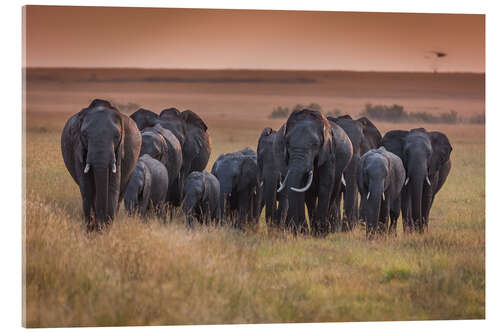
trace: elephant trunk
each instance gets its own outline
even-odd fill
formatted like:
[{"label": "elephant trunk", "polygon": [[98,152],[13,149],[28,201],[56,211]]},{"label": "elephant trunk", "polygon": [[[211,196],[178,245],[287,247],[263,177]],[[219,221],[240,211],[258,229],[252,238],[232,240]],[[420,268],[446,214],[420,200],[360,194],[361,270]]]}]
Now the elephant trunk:
[{"label": "elephant trunk", "polygon": [[[288,191],[289,207],[289,211],[290,219],[296,228],[295,232],[296,231],[303,232],[306,230],[305,209],[305,196],[304,192],[296,191]],[[309,179],[309,172],[296,168],[292,168],[289,170],[287,183],[286,185],[288,189],[292,188],[304,188],[304,181]]]},{"label": "elephant trunk", "polygon": [[225,182],[221,181],[220,186],[220,212],[222,217],[226,217],[230,213],[227,211],[230,207],[230,198],[232,190],[232,184]]},{"label": "elephant trunk", "polygon": [[371,238],[374,234],[377,229],[377,225],[379,220],[381,201],[383,193],[383,182],[371,181],[368,187],[368,192],[365,198],[366,199],[364,208],[365,210],[367,222],[366,225],[366,234],[367,238]]},{"label": "elephant trunk", "polygon": [[129,215],[131,215],[136,211],[138,203],[138,190],[133,180],[129,183],[126,192],[124,196],[124,202],[125,208],[127,211]]},{"label": "elephant trunk", "polygon": [[193,225],[193,209],[195,205],[195,201],[192,197],[188,196],[187,195],[183,203],[183,207],[182,207],[186,217],[186,223],[188,227],[192,227]]},{"label": "elephant trunk", "polygon": [[411,218],[414,229],[418,229],[419,232],[423,232],[422,209],[422,202],[423,188],[426,177],[425,171],[420,171],[419,173],[410,175],[410,179],[407,186],[408,186],[411,199]]},{"label": "elephant trunk", "polygon": [[95,216],[97,224],[109,223],[110,217],[108,214],[108,210],[109,174],[109,167],[94,167],[93,170],[95,186],[96,190],[95,205]]}]

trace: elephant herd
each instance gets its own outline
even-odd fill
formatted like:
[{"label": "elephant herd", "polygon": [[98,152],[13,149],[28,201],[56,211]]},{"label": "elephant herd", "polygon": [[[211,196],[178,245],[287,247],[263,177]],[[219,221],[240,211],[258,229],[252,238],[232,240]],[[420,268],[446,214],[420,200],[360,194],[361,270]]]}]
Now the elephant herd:
[{"label": "elephant herd", "polygon": [[[129,117],[121,113],[108,101],[97,99],[67,121],[61,136],[62,155],[67,168],[80,190],[87,230],[100,230],[112,222],[123,198],[127,212],[146,216],[154,212],[164,217],[176,207],[182,207],[188,226],[193,226],[194,220],[205,223],[225,221],[240,229],[245,223],[256,224],[265,206],[265,222],[272,227],[320,236],[333,232],[353,230],[360,221],[366,222],[366,235],[370,238],[376,233],[389,231],[395,233],[398,218],[401,212],[404,232],[422,232],[428,228],[429,213],[437,192],[441,189],[451,169],[451,145],[445,134],[418,128],[409,131],[393,130],[386,133],[384,137],[370,120],[364,117],[355,120],[348,116],[326,117],[319,111],[307,109],[293,111],[285,123],[277,130],[265,127],[259,138],[256,152],[249,148],[219,155],[210,172],[205,171],[211,152],[211,140],[204,121],[191,110],[180,111],[174,108],[165,109],[159,115],[149,110],[139,109]],[[309,224],[306,219],[306,206]]]}]

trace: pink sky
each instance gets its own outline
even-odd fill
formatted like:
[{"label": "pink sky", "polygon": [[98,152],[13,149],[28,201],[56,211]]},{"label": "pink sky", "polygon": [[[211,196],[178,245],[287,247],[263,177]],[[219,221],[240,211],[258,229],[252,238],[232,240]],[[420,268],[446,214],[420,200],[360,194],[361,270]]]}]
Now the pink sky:
[{"label": "pink sky", "polygon": [[[485,15],[371,13],[226,10],[146,8],[26,6],[26,58],[27,66],[36,67],[135,67],[158,68],[228,68],[336,70],[411,71],[430,71],[436,68],[440,71],[485,72]],[[448,56],[439,59],[433,54],[433,50],[444,51]]]}]

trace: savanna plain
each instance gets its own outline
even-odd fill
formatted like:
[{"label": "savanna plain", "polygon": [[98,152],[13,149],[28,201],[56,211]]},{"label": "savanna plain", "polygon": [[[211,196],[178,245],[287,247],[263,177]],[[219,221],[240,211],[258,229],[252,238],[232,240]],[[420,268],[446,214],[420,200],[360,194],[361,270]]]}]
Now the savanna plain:
[{"label": "savanna plain", "polygon": [[165,225],[161,220],[152,218],[146,223],[125,213],[123,206],[109,231],[99,234],[87,234],[83,225],[79,189],[65,168],[60,151],[60,135],[65,121],[95,98],[109,99],[129,116],[139,106],[158,112],[172,105],[182,110],[191,108],[207,122],[212,141],[212,152],[207,171],[220,154],[248,147],[255,149],[263,127],[278,128],[286,119],[268,118],[274,107],[319,103],[325,112],[334,109],[357,116],[367,103],[405,106],[405,110],[440,114],[454,109],[462,118],[484,113],[484,75],[472,74],[242,71],[206,71],[107,69],[27,69],[25,91],[25,185],[23,237],[24,324],[28,327],[308,322],[457,319],[481,319],[485,317],[485,154],[484,124],[434,124],[373,122],[383,134],[389,130],[422,127],[447,133],[453,147],[451,172],[431,211],[429,230],[424,234],[404,234],[399,220],[397,237],[381,237],[368,242],[361,227],[350,233],[329,234],[326,238],[293,235],[268,229],[262,216],[258,227],[237,231],[227,227],[198,227],[188,231],[181,213]]}]

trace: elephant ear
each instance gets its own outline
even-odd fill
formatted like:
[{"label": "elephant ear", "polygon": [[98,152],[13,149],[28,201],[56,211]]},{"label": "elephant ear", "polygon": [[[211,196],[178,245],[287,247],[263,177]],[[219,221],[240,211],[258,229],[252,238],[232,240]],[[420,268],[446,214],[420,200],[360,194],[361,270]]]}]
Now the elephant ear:
[{"label": "elephant ear", "polygon": [[286,123],[281,126],[281,127],[276,133],[275,137],[274,146],[274,152],[279,165],[280,173],[284,174],[285,172],[286,174],[287,163],[288,165],[285,139],[286,127]]},{"label": "elephant ear", "polygon": [[255,160],[250,157],[245,156],[242,159],[238,180],[237,191],[241,191],[247,188],[256,186],[258,179],[258,168]]},{"label": "elephant ear", "polygon": [[84,159],[84,152],[83,145],[81,141],[81,135],[80,128],[85,117],[89,110],[88,108],[84,108],[76,114],[69,118],[61,134],[61,149],[64,162],[70,174],[76,183],[79,183],[78,178],[83,171]]},{"label": "elephant ear", "polygon": [[143,215],[145,214],[150,202],[151,194],[152,178],[151,173],[147,164],[141,161],[138,163],[141,163],[143,168],[144,179],[144,183],[142,192],[141,213]]},{"label": "elephant ear", "polygon": [[428,132],[432,147],[432,152],[430,170],[432,174],[436,173],[443,165],[449,161],[451,152],[452,151],[452,147],[446,135],[440,132]]},{"label": "elephant ear", "polygon": [[207,185],[207,182],[209,182],[208,177],[204,174],[202,172],[202,183],[201,181],[202,187],[202,200],[203,202],[207,202],[208,199],[209,201],[209,190],[207,190],[207,187],[210,185]]},{"label": "elephant ear", "polygon": [[129,117],[136,123],[136,124],[139,130],[142,130],[147,127],[152,127],[156,124],[158,119],[158,115],[155,113],[151,111],[146,109],[140,108]]},{"label": "elephant ear", "polygon": [[163,136],[160,135],[160,136],[162,143],[162,149],[160,161],[163,165],[167,166],[169,161],[168,160],[168,155],[169,151],[167,143],[163,137]]},{"label": "elephant ear", "polygon": [[182,112],[182,117],[188,125],[189,124],[190,124],[199,128],[206,132],[208,128],[201,118],[194,112],[190,110],[186,110]]},{"label": "elephant ear", "polygon": [[122,141],[120,146],[122,150],[121,154],[122,158],[121,165],[120,201],[122,196],[126,189],[134,168],[138,160],[142,142],[141,134],[136,125],[135,122],[125,115],[120,113],[120,117],[122,118],[123,130]]},{"label": "elephant ear", "polygon": [[223,158],[224,154],[221,154],[214,163],[212,167],[211,172],[214,175],[216,175],[217,170],[220,164],[221,159]]},{"label": "elephant ear", "polygon": [[366,146],[367,150],[375,148],[378,148],[381,144],[382,138],[381,134],[374,124],[367,118],[366,117],[362,117],[356,120],[362,125],[364,139],[364,143]]},{"label": "elephant ear", "polygon": [[386,133],[382,140],[381,145],[384,146],[387,151],[391,152],[399,157],[404,161],[404,147],[406,138],[409,132],[405,130],[393,130]]},{"label": "elephant ear", "polygon": [[326,162],[334,159],[333,149],[334,141],[331,127],[327,119],[322,115],[322,125],[323,139],[323,143],[319,155],[318,162],[318,166],[322,165]]}]

